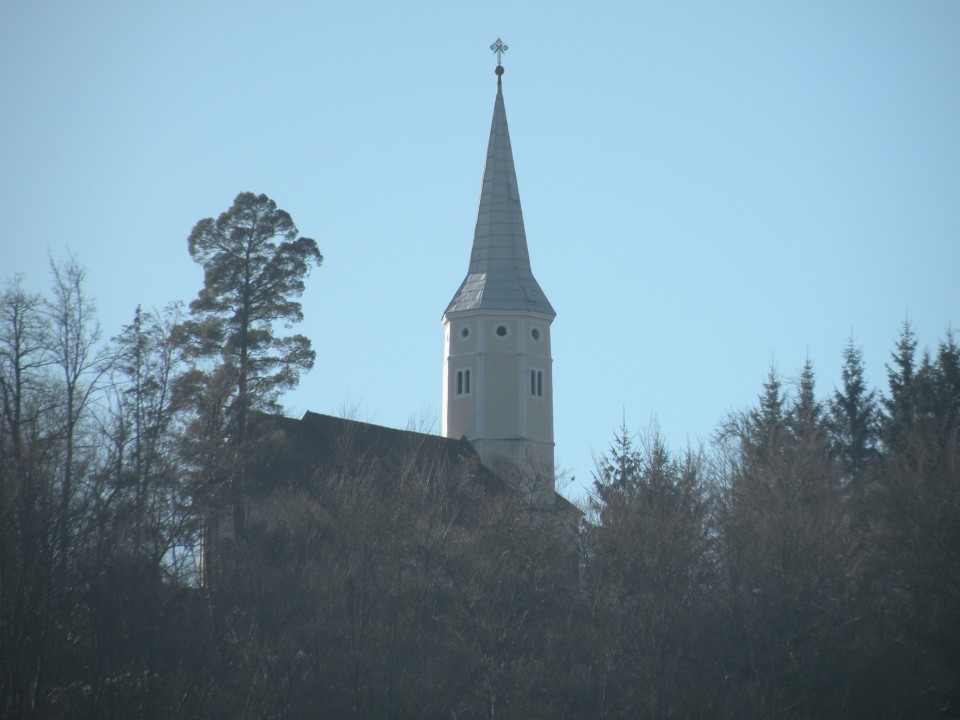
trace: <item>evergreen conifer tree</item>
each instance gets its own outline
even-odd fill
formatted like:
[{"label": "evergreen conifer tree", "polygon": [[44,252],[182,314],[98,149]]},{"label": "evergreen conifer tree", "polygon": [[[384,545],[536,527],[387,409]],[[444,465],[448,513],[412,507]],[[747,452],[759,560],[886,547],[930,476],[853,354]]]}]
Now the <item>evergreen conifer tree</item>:
[{"label": "evergreen conifer tree", "polygon": [[879,412],[875,391],[866,387],[862,352],[851,336],[843,352],[842,389],[835,390],[829,404],[829,415],[827,421],[832,452],[842,462],[847,480],[859,478],[863,472],[878,456],[877,444],[879,437]]},{"label": "evergreen conifer tree", "polygon": [[191,318],[181,327],[180,340],[191,355],[215,363],[204,371],[202,380],[210,381],[216,373],[232,388],[227,405],[229,434],[236,444],[244,443],[250,410],[277,410],[280,393],[297,385],[300,373],[311,368],[315,357],[309,339],[302,335],[280,336],[274,327],[278,322],[288,327],[303,320],[299,299],[304,289],[304,280],[312,266],[319,266],[323,259],[314,240],[300,235],[291,217],[264,194],[239,193],[230,209],[218,217],[199,220],[187,240],[191,257],[204,268],[204,286],[190,306]]},{"label": "evergreen conifer tree", "polygon": [[915,419],[917,398],[915,393],[916,359],[917,340],[910,321],[904,320],[895,351],[892,355],[893,366],[887,365],[887,370],[890,396],[883,401],[887,412],[883,424],[883,441],[889,447],[901,444],[910,433]]}]

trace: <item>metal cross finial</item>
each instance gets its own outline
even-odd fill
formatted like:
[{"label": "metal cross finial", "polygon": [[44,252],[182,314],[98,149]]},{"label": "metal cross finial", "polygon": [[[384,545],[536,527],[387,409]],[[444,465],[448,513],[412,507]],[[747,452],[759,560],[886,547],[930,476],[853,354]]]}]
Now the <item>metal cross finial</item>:
[{"label": "metal cross finial", "polygon": [[497,56],[498,66],[501,65],[502,54],[508,50],[508,46],[502,42],[502,41],[499,37],[495,43],[490,46],[491,51],[493,51]]}]

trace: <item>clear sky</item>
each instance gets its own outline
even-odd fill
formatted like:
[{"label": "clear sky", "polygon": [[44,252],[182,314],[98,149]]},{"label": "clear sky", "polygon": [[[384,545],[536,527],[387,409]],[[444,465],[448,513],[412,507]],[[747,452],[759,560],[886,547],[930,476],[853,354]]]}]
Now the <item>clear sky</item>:
[{"label": "clear sky", "polygon": [[303,326],[319,355],[314,369],[285,401],[289,413],[357,411],[359,418],[402,428],[416,415],[439,422],[443,311],[466,272],[495,92],[493,40],[506,42],[504,93],[534,273],[558,313],[553,335],[557,458],[583,484],[589,484],[593,452],[603,451],[622,418],[639,430],[656,418],[674,449],[709,439],[721,418],[753,402],[772,363],[790,380],[810,356],[823,397],[839,382],[841,352],[851,333],[863,348],[869,378],[880,386],[903,318],[912,320],[921,345],[933,346],[960,317],[960,5],[956,0],[784,2],[263,2],[0,1],[0,282],[19,272],[37,289],[48,286],[47,256],[74,254],[86,268],[106,336],[115,335],[140,303],[147,308],[196,297],[203,273],[188,256],[186,238],[196,221],[225,211],[241,190],[268,194],[320,245],[326,263],[308,279]]}]

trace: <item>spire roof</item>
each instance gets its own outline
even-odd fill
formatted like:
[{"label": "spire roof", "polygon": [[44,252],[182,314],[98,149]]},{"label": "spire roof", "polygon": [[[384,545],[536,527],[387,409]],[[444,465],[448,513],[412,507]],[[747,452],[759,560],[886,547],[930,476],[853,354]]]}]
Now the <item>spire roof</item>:
[{"label": "spire roof", "polygon": [[533,275],[531,269],[502,90],[503,66],[497,65],[497,90],[475,232],[468,273],[444,314],[475,310],[505,310],[532,311],[552,317],[556,314]]}]

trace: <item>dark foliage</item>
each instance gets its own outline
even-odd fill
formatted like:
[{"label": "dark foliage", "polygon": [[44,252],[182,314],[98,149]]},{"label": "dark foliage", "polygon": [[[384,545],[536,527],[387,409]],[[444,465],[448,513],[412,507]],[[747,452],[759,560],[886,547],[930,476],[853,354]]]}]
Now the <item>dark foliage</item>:
[{"label": "dark foliage", "polygon": [[[546,512],[478,464],[468,444],[312,415],[298,421],[248,411],[273,406],[286,371],[270,362],[265,324],[248,347],[252,384],[238,386],[241,347],[234,313],[217,304],[230,290],[201,295],[186,322],[175,308],[159,313],[137,312],[112,343],[103,346],[78,265],[54,265],[51,298],[31,295],[14,279],[0,296],[0,716],[7,718],[565,717],[578,718],[957,718],[960,712],[960,350],[950,332],[933,352],[919,352],[912,329],[905,324],[890,363],[888,389],[868,388],[860,351],[851,342],[843,352],[842,385],[818,401],[813,366],[805,363],[794,387],[771,371],[754,406],[724,421],[714,451],[670,452],[655,430],[638,439],[622,427],[609,451],[599,458],[586,515]],[[225,353],[197,363],[205,351],[193,321],[219,333]],[[225,218],[249,233],[249,211],[275,212],[259,198],[242,196],[244,210]],[[287,299],[262,312],[257,322],[300,315]],[[251,394],[240,447],[236,404],[244,391]],[[210,551],[204,583],[198,581],[201,527]],[[198,224],[197,241],[218,231],[213,220]]]},{"label": "dark foliage", "polygon": [[191,257],[204,268],[204,286],[190,306],[191,317],[176,329],[180,344],[190,356],[210,361],[196,369],[193,382],[226,384],[230,391],[225,409],[232,437],[241,445],[245,440],[247,417],[253,410],[277,410],[279,394],[297,385],[300,373],[311,368],[315,357],[310,341],[302,335],[279,336],[276,331],[277,324],[289,327],[303,319],[300,300],[310,268],[323,262],[315,240],[300,235],[290,216],[264,194],[239,193],[232,206],[215,220],[209,217],[198,222],[187,240]]}]

